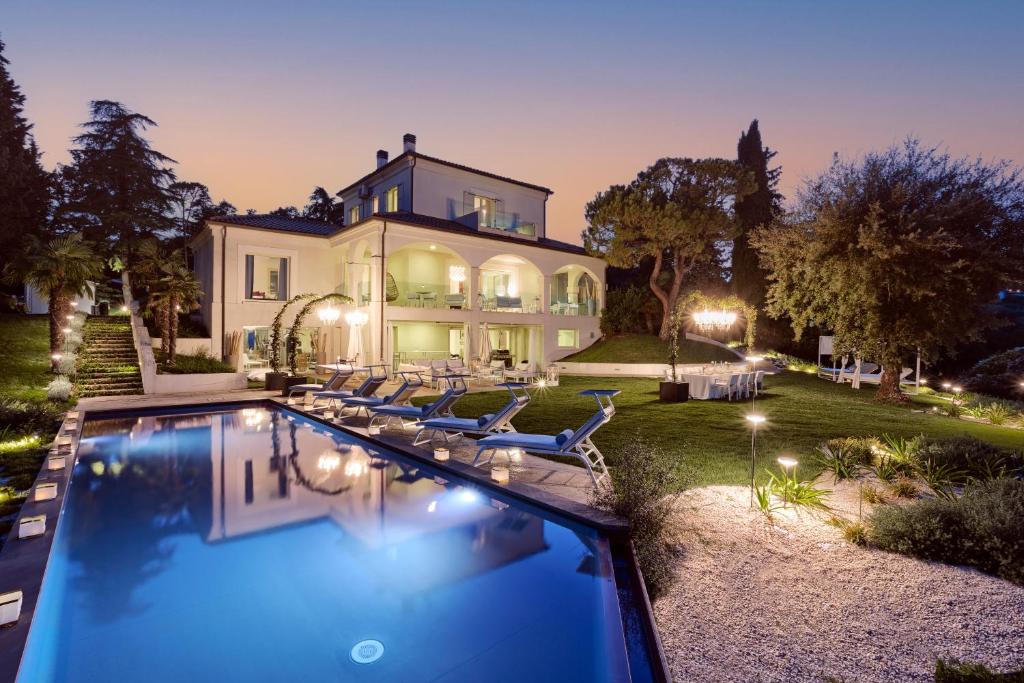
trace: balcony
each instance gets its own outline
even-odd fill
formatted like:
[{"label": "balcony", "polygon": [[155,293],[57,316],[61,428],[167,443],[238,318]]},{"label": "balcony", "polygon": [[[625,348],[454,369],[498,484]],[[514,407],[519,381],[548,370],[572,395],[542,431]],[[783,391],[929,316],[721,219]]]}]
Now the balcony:
[{"label": "balcony", "polygon": [[506,234],[533,240],[537,239],[537,223],[520,221],[519,214],[495,210],[478,209],[457,216],[456,221],[476,230]]}]

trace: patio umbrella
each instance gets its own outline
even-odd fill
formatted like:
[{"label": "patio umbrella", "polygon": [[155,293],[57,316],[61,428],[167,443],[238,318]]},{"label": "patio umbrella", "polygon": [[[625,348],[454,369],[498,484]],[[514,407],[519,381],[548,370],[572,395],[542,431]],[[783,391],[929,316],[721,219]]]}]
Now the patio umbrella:
[{"label": "patio umbrella", "polygon": [[480,336],[479,353],[481,362],[485,364],[489,362],[491,354],[491,346],[488,327],[488,324],[485,322],[480,325]]},{"label": "patio umbrella", "polygon": [[359,364],[362,360],[363,350],[362,338],[364,325],[351,325],[349,329],[349,334],[347,358],[355,364]]},{"label": "patio umbrella", "polygon": [[530,370],[540,370],[540,365],[538,359],[539,350],[538,345],[538,336],[536,327],[530,327],[529,330],[527,360],[531,363]]}]

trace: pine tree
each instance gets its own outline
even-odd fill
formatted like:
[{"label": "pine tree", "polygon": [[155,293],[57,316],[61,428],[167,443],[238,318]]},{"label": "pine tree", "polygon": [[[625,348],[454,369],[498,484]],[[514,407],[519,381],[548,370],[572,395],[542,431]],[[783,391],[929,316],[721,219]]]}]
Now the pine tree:
[{"label": "pine tree", "polygon": [[87,131],[73,139],[77,147],[71,150],[74,208],[81,218],[86,237],[105,246],[108,253],[131,256],[141,239],[173,230],[176,226],[167,187],[175,180],[173,172],[167,165],[177,162],[152,148],[142,133],[156,122],[144,115],[132,112],[118,102],[101,100],[91,102],[91,119],[82,125]]},{"label": "pine tree", "polygon": [[735,205],[736,218],[740,232],[734,240],[732,254],[732,284],[734,293],[749,304],[759,307],[763,304],[766,290],[765,274],[759,265],[757,253],[749,245],[749,233],[759,226],[768,225],[780,213],[782,196],[776,191],[782,168],[769,168],[769,164],[776,152],[763,146],[758,124],[756,118],[740,137],[737,149],[737,161],[753,174],[756,190],[751,194],[738,198]]},{"label": "pine tree", "polygon": [[31,126],[23,115],[25,97],[8,72],[9,61],[3,56],[4,44],[0,40],[0,254],[10,254],[18,249],[25,238],[32,235],[41,237],[44,233],[48,215],[50,178],[40,163],[40,154],[31,134]]}]

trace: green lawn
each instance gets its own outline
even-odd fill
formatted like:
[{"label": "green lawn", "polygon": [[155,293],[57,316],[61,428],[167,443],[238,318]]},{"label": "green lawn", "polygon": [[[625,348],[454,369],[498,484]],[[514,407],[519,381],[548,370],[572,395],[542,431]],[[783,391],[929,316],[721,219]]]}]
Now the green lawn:
[{"label": "green lawn", "polygon": [[[640,363],[668,363],[668,344],[653,335],[643,335],[627,334],[610,337],[600,340],[591,346],[562,360],[573,362]],[[738,361],[737,356],[729,351],[714,345],[680,339],[680,363],[703,363],[715,361]]]},{"label": "green lawn", "polygon": [[[610,423],[599,430],[594,440],[614,468],[618,449],[641,436],[696,468],[698,484],[741,484],[749,480],[750,432],[744,417],[751,411],[750,402],[695,401],[679,404],[659,403],[656,379],[563,377],[560,387],[532,391],[533,401],[513,422],[519,431],[554,434],[568,427],[579,427],[596,408],[593,399],[575,395],[585,388],[617,388],[623,392],[616,400],[617,414]],[[799,459],[801,476],[814,474],[813,448],[830,437],[892,434],[909,437],[923,433],[938,437],[969,434],[1009,449],[1024,450],[1024,431],[964,421],[943,416],[911,412],[911,407],[893,407],[873,402],[873,389],[855,390],[802,373],[788,372],[766,378],[766,391],[757,398],[756,411],[769,419],[758,431],[759,473],[766,467],[774,467],[775,459],[784,453]],[[508,397],[504,391],[467,394],[456,406],[456,413],[467,418],[496,410]]]},{"label": "green lawn", "polygon": [[40,316],[29,316],[13,314],[0,314],[0,395],[26,400],[40,401],[45,400],[47,383],[51,380],[48,333],[48,317],[44,315]]}]

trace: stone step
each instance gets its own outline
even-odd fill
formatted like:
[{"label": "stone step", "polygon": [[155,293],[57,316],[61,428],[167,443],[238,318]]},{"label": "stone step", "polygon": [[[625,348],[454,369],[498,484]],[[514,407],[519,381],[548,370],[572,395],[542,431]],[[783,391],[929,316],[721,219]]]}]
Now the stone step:
[{"label": "stone step", "polygon": [[144,393],[140,386],[139,388],[117,390],[101,391],[96,392],[86,391],[79,392],[78,397],[83,398],[106,396],[135,395],[140,395]]}]

